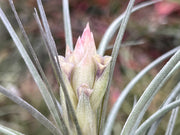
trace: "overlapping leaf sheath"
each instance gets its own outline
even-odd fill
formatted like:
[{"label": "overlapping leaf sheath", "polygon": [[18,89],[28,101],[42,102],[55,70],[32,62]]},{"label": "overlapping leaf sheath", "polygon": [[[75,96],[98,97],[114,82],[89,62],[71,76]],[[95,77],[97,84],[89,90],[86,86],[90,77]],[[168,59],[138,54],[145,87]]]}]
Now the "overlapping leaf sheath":
[{"label": "overlapping leaf sheath", "polygon": [[[97,54],[93,35],[89,27],[88,23],[81,37],[78,38],[74,51],[70,51],[70,50],[67,44],[65,57],[59,55],[60,64],[63,72],[63,76],[66,83],[68,89],[68,93],[74,109],[83,134],[86,135],[96,135],[96,112],[101,102],[106,90],[109,78],[109,74],[111,57],[109,56],[105,56],[103,57]],[[61,103],[63,111],[63,116],[66,123],[71,133],[73,132],[73,125],[68,117],[68,112],[65,100],[63,93],[62,88],[60,88],[61,99]]]}]

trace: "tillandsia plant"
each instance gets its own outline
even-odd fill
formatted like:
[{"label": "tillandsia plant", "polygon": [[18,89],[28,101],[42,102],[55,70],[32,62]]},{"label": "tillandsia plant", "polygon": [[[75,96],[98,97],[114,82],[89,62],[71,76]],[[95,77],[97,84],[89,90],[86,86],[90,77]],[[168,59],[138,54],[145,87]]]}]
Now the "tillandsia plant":
[{"label": "tillandsia plant", "polygon": [[[40,91],[43,98],[53,118],[54,122],[52,122],[31,105],[19,97],[15,95],[2,86],[0,86],[0,92],[25,109],[54,135],[110,135],[112,130],[115,119],[122,104],[126,97],[133,87],[148,71],[167,58],[173,55],[171,58],[151,82],[133,108],[122,130],[119,134],[124,135],[140,135],[144,134],[153,135],[155,132],[161,120],[166,113],[174,108],[176,108],[172,113],[166,133],[167,135],[172,133],[178,110],[176,107],[180,105],[179,95],[180,91],[180,87],[179,82],[177,85],[172,91],[160,109],[145,121],[141,123],[143,116],[156,94],[165,83],[180,66],[180,46],[170,51],[158,58],[146,67],[133,79],[127,85],[112,108],[106,120],[106,114],[111,83],[116,60],[122,43],[122,39],[131,13],[146,6],[154,4],[159,1],[150,1],[137,5],[133,7],[135,0],[130,0],[126,11],[115,20],[109,27],[105,33],[100,43],[97,52],[92,32],[88,23],[83,33],[78,39],[74,50],[73,47],[72,37],[68,1],[69,0],[63,0],[63,9],[66,46],[66,50],[65,57],[58,55],[55,42],[52,36],[41,0],[37,0],[40,17],[36,8],[34,14],[35,19],[39,27],[43,42],[47,50],[59,88],[60,94],[59,99],[57,99],[53,92],[52,88],[43,70],[20,20],[12,0],[8,0],[13,11],[30,53],[29,55],[7,18],[2,9],[0,7],[0,18],[4,24],[12,38],[17,48],[25,62]],[[103,56],[111,39],[119,27],[119,30],[113,48],[111,56]],[[20,135],[23,134],[4,126],[0,125],[0,132],[9,135]],[[32,59],[28,56],[31,55]]]}]

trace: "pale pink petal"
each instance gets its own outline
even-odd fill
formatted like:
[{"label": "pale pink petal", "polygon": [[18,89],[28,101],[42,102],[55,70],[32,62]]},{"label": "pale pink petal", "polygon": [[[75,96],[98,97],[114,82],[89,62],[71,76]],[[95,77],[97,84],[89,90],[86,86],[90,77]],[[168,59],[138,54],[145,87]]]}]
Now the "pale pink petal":
[{"label": "pale pink petal", "polygon": [[91,31],[90,30],[89,24],[87,24],[85,29],[84,30],[84,31],[81,38],[78,38],[75,48],[75,49],[72,55],[73,55],[73,58],[74,64],[82,63],[82,62],[84,63],[85,62],[86,64],[91,61],[88,59],[92,59],[92,56],[96,54],[96,49],[93,35]]},{"label": "pale pink petal", "polygon": [[96,53],[96,48],[93,35],[91,31],[90,30],[89,23],[87,23],[86,28],[85,28],[81,38],[82,43],[86,51],[87,51],[91,54],[89,55],[92,55]]},{"label": "pale pink petal", "polygon": [[84,49],[83,45],[81,41],[81,38],[79,37],[76,44],[74,51],[75,52],[71,53],[73,54],[68,57],[68,61],[73,63],[76,64],[80,62],[78,61],[82,61],[81,60],[84,55]]},{"label": "pale pink petal", "polygon": [[82,43],[81,38],[79,37],[76,44],[74,52],[75,54],[80,55],[80,58],[84,53],[84,47]]},{"label": "pale pink petal", "polygon": [[86,45],[84,44],[86,39],[87,41],[90,37],[91,33],[89,25],[89,23],[87,23],[86,27],[83,32],[81,39],[84,46]]},{"label": "pale pink petal", "polygon": [[90,42],[89,46],[90,44],[89,48],[91,48],[91,52],[92,54],[96,54],[96,48],[93,34],[91,31]]}]

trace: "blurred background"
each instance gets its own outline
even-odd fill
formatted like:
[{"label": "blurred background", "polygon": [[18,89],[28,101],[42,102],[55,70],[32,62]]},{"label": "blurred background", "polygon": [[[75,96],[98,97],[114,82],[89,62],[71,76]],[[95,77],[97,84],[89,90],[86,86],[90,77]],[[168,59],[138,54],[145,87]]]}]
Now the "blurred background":
[{"label": "blurred background", "polygon": [[[115,69],[115,72],[112,84],[108,110],[110,110],[123,89],[127,84],[135,75],[152,61],[169,50],[180,45],[180,0],[161,0],[163,1],[153,5],[142,9],[132,14],[122,43],[127,43],[131,42],[136,43],[136,45],[123,47],[120,50]],[[39,110],[46,116],[51,119],[49,112],[26,66],[8,33],[1,21],[0,22],[0,84],[11,90],[15,94],[20,96]],[[92,31],[94,35],[97,48],[103,35],[108,27],[125,9],[128,3],[128,0],[69,0],[73,38],[73,42],[75,45],[77,39],[81,34],[87,22],[89,22]],[[37,7],[36,0],[14,0],[16,8],[35,50],[49,80],[54,89],[54,94],[55,92],[58,98],[58,88],[50,66],[50,64],[47,53],[42,43],[38,27],[33,16],[33,8]],[[51,133],[47,130],[23,109],[19,107],[4,96],[0,94],[0,123],[23,133],[30,135],[50,135]],[[42,0],[50,26],[52,33],[57,45],[58,53],[64,56],[65,46],[65,42],[62,11],[62,0]],[[121,109],[120,110],[114,126],[112,135],[118,135],[128,116],[132,108],[133,104],[135,98],[139,99],[139,98],[149,83],[162,67],[165,63],[165,62],[152,70],[135,86],[126,99]],[[172,77],[157,95],[153,101],[145,116],[145,118],[149,117],[152,113],[154,113],[180,78],[178,73]],[[8,2],[7,0],[0,0],[0,5],[15,29],[22,41],[24,43],[22,36]],[[156,134],[164,134],[167,125],[167,121],[169,117],[170,112],[162,122]],[[180,126],[180,120],[178,120],[173,135],[180,135],[180,130],[177,126]],[[136,5],[149,0],[136,0]],[[111,54],[111,49],[106,52],[107,56]],[[111,46],[114,42],[115,38],[111,41]]]}]

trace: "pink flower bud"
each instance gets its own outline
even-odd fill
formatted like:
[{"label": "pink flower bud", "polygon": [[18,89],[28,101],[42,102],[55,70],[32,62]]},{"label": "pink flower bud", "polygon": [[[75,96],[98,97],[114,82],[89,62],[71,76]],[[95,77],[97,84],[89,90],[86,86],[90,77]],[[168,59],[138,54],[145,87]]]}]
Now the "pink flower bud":
[{"label": "pink flower bud", "polygon": [[[109,78],[109,74],[111,57],[110,56],[106,56],[102,57],[96,53],[96,48],[93,35],[91,31],[90,30],[89,24],[87,24],[81,37],[78,38],[74,51],[71,51],[69,47],[67,45],[66,50],[66,52],[65,57],[61,56],[59,56],[60,65],[62,70],[66,85],[68,89],[68,93],[71,100],[73,106],[76,112],[77,118],[82,129],[84,134],[96,134],[96,111],[98,107],[99,107],[106,90],[108,84]],[[61,101],[62,104],[63,102],[63,109],[65,109],[64,113],[68,113],[67,112],[67,108],[66,107],[62,90],[61,91],[62,96]],[[66,123],[69,123],[67,118],[64,118]],[[67,115],[65,114],[62,116],[67,117]]]}]

